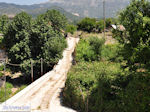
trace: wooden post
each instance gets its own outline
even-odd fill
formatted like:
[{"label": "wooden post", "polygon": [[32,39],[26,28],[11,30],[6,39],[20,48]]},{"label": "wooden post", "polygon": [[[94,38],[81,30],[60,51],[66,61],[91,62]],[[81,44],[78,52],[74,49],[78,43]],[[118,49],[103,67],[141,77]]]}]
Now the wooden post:
[{"label": "wooden post", "polygon": [[43,59],[41,57],[41,77],[43,74]]},{"label": "wooden post", "polygon": [[31,81],[33,82],[34,81],[33,78],[33,64],[31,59]]},{"label": "wooden post", "polygon": [[7,83],[6,78],[6,73],[5,75],[6,67],[6,60],[4,60],[4,69],[5,81],[5,106],[6,104],[6,81]]},{"label": "wooden post", "polygon": [[106,35],[105,34],[106,21],[105,18],[105,0],[103,0],[103,13],[104,25],[104,40]]}]

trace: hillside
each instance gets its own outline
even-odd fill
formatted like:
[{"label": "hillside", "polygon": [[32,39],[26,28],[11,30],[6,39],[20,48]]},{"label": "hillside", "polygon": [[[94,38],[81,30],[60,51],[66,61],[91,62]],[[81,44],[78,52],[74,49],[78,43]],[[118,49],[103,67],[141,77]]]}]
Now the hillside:
[{"label": "hillside", "polygon": [[57,6],[51,5],[49,4],[48,6],[40,4],[30,5],[20,5],[12,4],[4,3],[0,3],[0,15],[1,15],[5,14],[11,16],[16,15],[16,14],[21,12],[24,11],[33,16],[33,17],[37,17],[36,16],[45,12],[49,9],[54,9],[59,11],[65,15],[69,20],[69,21],[73,22],[78,20],[79,19],[81,18],[79,17],[74,15],[64,10],[64,9]]},{"label": "hillside", "polygon": [[[77,13],[81,16],[99,17],[101,18],[103,15],[103,0],[48,0],[50,1],[44,4],[51,5],[53,5],[51,4],[61,7],[67,11],[73,13]],[[129,3],[130,0],[105,0],[106,2],[106,17],[114,17],[117,13],[119,11],[126,7]]]},{"label": "hillside", "polygon": [[[68,0],[49,0],[48,2],[39,4],[29,5],[19,5],[4,3],[0,3],[0,14],[7,14],[12,15],[18,13],[22,11],[24,11],[30,14],[34,17],[38,15],[39,14],[43,13],[48,9],[56,9],[58,10],[67,16],[70,20],[75,21],[79,19],[78,17],[78,15],[81,17],[89,16],[90,17],[95,17],[102,18],[103,14],[103,0]],[[129,4],[129,0],[106,0],[106,17],[112,17],[116,16],[117,12],[124,8]],[[76,14],[77,16],[75,16]]]}]

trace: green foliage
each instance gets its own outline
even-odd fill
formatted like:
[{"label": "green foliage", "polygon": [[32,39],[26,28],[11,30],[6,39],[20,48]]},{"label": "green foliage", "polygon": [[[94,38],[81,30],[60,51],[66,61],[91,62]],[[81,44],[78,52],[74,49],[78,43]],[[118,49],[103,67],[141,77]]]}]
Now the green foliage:
[{"label": "green foliage", "polygon": [[4,37],[2,36],[0,36],[0,48],[3,49],[4,49],[5,45],[4,44]]},{"label": "green foliage", "polygon": [[4,31],[5,31],[9,21],[7,16],[5,15],[4,15],[0,17],[0,33],[4,33]]},{"label": "green foliage", "polygon": [[71,24],[67,25],[66,30],[67,34],[68,33],[74,34],[75,31],[77,31],[77,27],[74,25],[69,25]]},{"label": "green foliage", "polygon": [[102,47],[103,43],[104,45],[104,40],[100,39],[96,37],[88,37],[90,38],[80,40],[79,44],[77,45],[76,52],[76,60],[78,61],[82,61],[80,60],[85,61],[91,61],[100,60],[101,53]]},{"label": "green foliage", "polygon": [[139,63],[143,64],[148,65],[150,64],[150,58],[149,60],[150,54],[149,38],[150,36],[150,14],[149,7],[150,9],[150,4],[148,1],[144,0],[133,0],[129,6],[123,11],[120,14],[120,22],[126,29],[126,31],[124,32],[116,32],[116,39],[118,39],[120,43],[124,44],[124,48],[123,55],[124,59],[127,60],[129,65],[134,66],[135,63]]},{"label": "green foliage", "polygon": [[47,42],[49,38],[55,37],[59,37],[63,38],[61,34],[59,32],[55,32],[51,25],[50,26],[49,22],[43,19],[43,15],[39,15],[41,16],[38,16],[36,20],[35,20],[31,30],[30,45],[32,57],[34,59],[38,58],[39,60],[41,57],[45,58],[42,55],[42,48],[43,48],[45,43]]},{"label": "green foliage", "polygon": [[96,29],[99,31],[97,32],[102,32],[104,29],[104,21],[102,19],[100,20],[96,23]]},{"label": "green foliage", "polygon": [[63,51],[67,46],[66,42],[64,38],[56,37],[52,37],[54,38],[49,38],[47,42],[45,44],[43,50],[43,55],[45,60],[48,65],[52,65],[50,64],[55,65],[57,63],[60,58],[62,58],[62,53]]},{"label": "green foliage", "polygon": [[[94,32],[98,32],[98,33],[103,31],[104,29],[104,20],[103,19],[97,20],[93,18],[85,18],[81,20],[77,25],[79,30],[85,31],[89,33]],[[106,28],[110,28],[112,23],[114,23],[115,19],[111,18],[107,18],[105,22],[106,22]]]},{"label": "green foliage", "polygon": [[112,22],[113,24],[113,19],[111,18],[107,18],[106,21],[106,28],[112,27],[111,26]]},{"label": "green foliage", "polygon": [[[7,82],[6,85],[6,100],[9,99],[12,93],[11,88],[12,90],[13,86],[12,84]],[[5,100],[5,88],[0,88],[0,102],[4,102]]]},{"label": "green foliage", "polygon": [[82,112],[86,112],[86,108],[88,107],[89,112],[101,112],[105,111],[112,112],[134,112],[132,111],[139,112],[146,112],[150,109],[149,104],[150,97],[149,89],[150,91],[149,84],[149,79],[150,77],[149,72],[141,73],[143,72],[129,72],[127,69],[125,70],[122,69],[119,63],[115,63],[104,61],[106,62],[81,62],[74,66],[72,68],[68,75],[67,81],[66,82],[66,86],[63,93],[64,98],[63,100],[66,105],[71,107],[77,110]]},{"label": "green foliage", "polygon": [[86,31],[90,33],[91,32],[93,32],[96,24],[96,19],[89,18],[85,18],[81,20],[77,25],[79,30]]},{"label": "green foliage", "polygon": [[0,67],[0,71],[3,71],[4,69],[4,65],[1,65]]},{"label": "green foliage", "polygon": [[31,52],[29,46],[29,41],[31,26],[31,17],[27,14],[24,12],[23,12],[19,14],[15,16],[15,17],[12,22],[8,25],[7,29],[4,35],[4,41],[6,50],[8,53],[8,57],[12,63],[18,63],[18,64],[22,63],[23,60],[27,59],[31,56]]},{"label": "green foliage", "polygon": [[78,45],[77,44],[76,53],[76,60],[78,61],[80,60],[85,61],[83,60],[87,61],[94,60],[95,59],[94,52],[94,50],[93,52],[88,42],[86,42],[88,41],[83,39],[81,40],[80,41]]},{"label": "green foliage", "polygon": [[4,76],[4,75],[1,71],[0,73],[0,77]]},{"label": "green foliage", "polygon": [[4,35],[4,42],[6,49],[8,53],[9,62],[12,63],[16,64],[20,64],[20,68],[18,67],[24,74],[30,74],[31,59],[33,62],[34,69],[34,73],[37,79],[39,77],[40,63],[40,59],[43,58],[44,60],[44,66],[45,70],[44,71],[46,72],[52,68],[54,64],[58,63],[58,59],[62,57],[62,52],[66,46],[66,41],[60,31],[66,27],[67,21],[64,15],[60,14],[58,11],[54,10],[49,10],[44,14],[40,15],[34,20],[27,14],[23,12],[19,14],[17,14],[13,20],[8,26],[6,31]]},{"label": "green foliage", "polygon": [[[69,73],[68,76],[66,83],[66,86],[63,94],[64,96],[64,102],[65,104],[74,108],[82,112],[86,112],[87,104],[87,98],[88,100],[88,106],[89,112],[101,112],[101,110],[109,108],[111,110],[108,112],[114,112],[112,111],[111,111],[113,103],[115,103],[114,96],[115,98],[115,94],[112,92],[115,92],[111,86],[113,86],[113,82],[122,71],[120,68],[120,64],[104,62],[79,62],[77,66],[73,66],[73,67]],[[103,87],[98,87],[101,86]]]},{"label": "green foliage", "polygon": [[49,10],[44,14],[43,19],[45,19],[48,23],[49,21],[49,24],[53,27],[55,31],[59,31],[63,30],[66,26],[67,25],[67,21],[66,17],[59,12],[60,11],[54,10]]},{"label": "green foliage", "polygon": [[102,58],[103,60],[112,61],[122,61],[123,59],[124,58],[120,55],[121,49],[122,51],[122,46],[119,44],[112,44],[108,45],[104,45],[102,49]]}]

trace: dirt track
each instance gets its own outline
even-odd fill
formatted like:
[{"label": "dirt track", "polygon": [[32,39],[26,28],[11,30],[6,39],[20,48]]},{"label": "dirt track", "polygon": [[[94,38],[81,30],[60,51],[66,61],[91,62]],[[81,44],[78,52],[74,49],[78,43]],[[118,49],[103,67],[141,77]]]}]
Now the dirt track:
[{"label": "dirt track", "polygon": [[79,40],[79,38],[77,38],[69,37],[68,39],[67,37],[68,47],[63,53],[63,59],[61,59],[57,65],[54,68],[50,73],[49,71],[50,76],[48,80],[44,81],[43,79],[42,83],[43,82],[40,86],[40,87],[37,85],[34,87],[29,91],[21,97],[14,101],[13,104],[9,104],[9,105],[22,106],[26,106],[24,105],[31,106],[31,110],[35,112],[75,112],[74,110],[66,108],[61,105],[61,99],[60,94],[61,90],[64,86],[66,80],[67,74],[72,64],[72,54],[76,45],[76,44]]}]

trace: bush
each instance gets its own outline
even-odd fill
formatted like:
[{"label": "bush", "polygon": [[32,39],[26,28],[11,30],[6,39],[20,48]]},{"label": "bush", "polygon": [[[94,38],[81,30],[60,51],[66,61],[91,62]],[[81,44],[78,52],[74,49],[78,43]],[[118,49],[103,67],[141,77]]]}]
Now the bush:
[{"label": "bush", "polygon": [[[101,112],[101,110],[106,110],[107,108],[111,110],[108,112],[113,112],[113,110],[111,111],[112,108],[114,108],[113,105],[116,101],[117,97],[115,100],[116,94],[116,89],[113,89],[113,82],[117,77],[119,75],[123,72],[122,71],[119,64],[104,62],[81,62],[77,64],[79,65],[73,66],[73,67],[69,73],[68,76],[63,94],[64,95],[64,99],[63,100],[66,105],[71,107],[79,111],[80,112],[86,112],[87,105],[88,107],[89,112]],[[87,104],[87,98],[89,103]]]},{"label": "bush", "polygon": [[120,54],[121,50],[122,50],[122,46],[119,44],[112,44],[110,45],[104,45],[102,49],[102,58],[103,60],[112,61],[119,61],[119,62],[123,60],[123,58]]},{"label": "bush", "polygon": [[53,38],[49,38],[47,42],[45,44],[43,50],[43,55],[45,60],[48,65],[48,66],[55,65],[58,61],[61,57],[62,59],[62,55],[63,51],[67,46],[66,40],[64,38],[56,37],[51,37]]},{"label": "bush", "polygon": [[96,19],[89,18],[85,18],[81,20],[77,25],[79,30],[85,31],[91,33],[89,32],[93,32],[93,31],[96,26]]},{"label": "bush", "polygon": [[67,33],[75,34],[74,33],[77,29],[78,28],[74,25],[67,25],[66,30]]},{"label": "bush", "polygon": [[129,72],[127,69],[126,71],[122,69],[119,63],[101,62],[81,62],[77,64],[79,65],[73,66],[68,75],[65,88],[63,94],[63,101],[66,105],[75,109],[79,111],[80,112],[86,112],[86,108],[88,107],[89,112],[121,112],[134,112],[132,111],[141,112],[146,112],[150,109],[149,104],[150,97],[149,79],[150,77],[149,72]]},{"label": "bush", "polygon": [[79,44],[77,45],[76,52],[76,60],[78,61],[82,60],[83,61],[91,61],[100,60],[102,47],[104,43],[104,40],[100,39],[96,37],[88,37],[90,38],[80,40]]},{"label": "bush", "polygon": [[80,41],[78,45],[77,44],[76,53],[76,58],[75,56],[76,61],[90,61],[95,60],[95,57],[94,52],[91,48],[91,47],[88,42],[89,41],[83,39],[81,40]]}]

